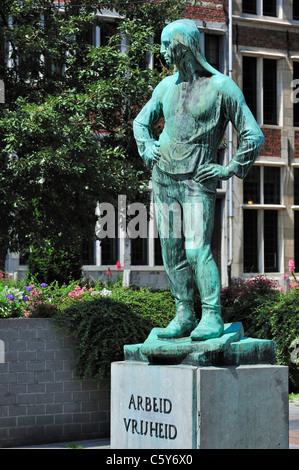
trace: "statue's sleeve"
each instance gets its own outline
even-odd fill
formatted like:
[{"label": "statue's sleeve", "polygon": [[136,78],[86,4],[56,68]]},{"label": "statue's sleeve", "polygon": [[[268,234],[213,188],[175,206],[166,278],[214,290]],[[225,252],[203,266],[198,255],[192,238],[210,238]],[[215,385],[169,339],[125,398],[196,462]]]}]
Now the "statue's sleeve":
[{"label": "statue's sleeve", "polygon": [[163,113],[162,109],[162,105],[160,97],[161,93],[161,83],[155,89],[150,100],[148,102],[142,109],[138,115],[133,122],[133,130],[139,153],[148,168],[150,166],[152,158],[152,148],[155,142],[154,135],[154,127],[162,115]]},{"label": "statue's sleeve", "polygon": [[232,122],[233,125],[239,135],[239,145],[237,151],[227,166],[236,176],[242,179],[246,177],[252,165],[257,158],[265,140],[264,136],[252,113],[246,103],[242,92],[232,80],[230,80],[225,88],[226,88],[225,93],[223,94],[225,110],[227,119]]}]

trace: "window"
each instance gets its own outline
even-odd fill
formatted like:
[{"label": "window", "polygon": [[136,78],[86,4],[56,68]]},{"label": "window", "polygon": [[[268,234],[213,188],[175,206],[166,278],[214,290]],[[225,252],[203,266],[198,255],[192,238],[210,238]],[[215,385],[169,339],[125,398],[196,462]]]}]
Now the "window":
[{"label": "window", "polygon": [[243,200],[244,204],[271,204],[277,205],[281,204],[280,199],[280,167],[260,166],[254,165],[244,181],[243,190]]},{"label": "window", "polygon": [[256,210],[244,210],[243,215],[243,238],[244,260],[244,272],[247,273],[255,272],[259,272],[258,265],[258,223],[257,219],[258,211]]},{"label": "window", "polygon": [[[293,100],[293,124],[295,127],[299,127],[299,101],[297,102],[296,102],[298,98],[298,93],[296,93],[296,99]],[[299,78],[299,62],[293,62],[293,78],[294,80],[298,80]],[[296,85],[293,90],[298,89],[298,88]]]},{"label": "window", "polygon": [[276,0],[263,0],[263,15],[266,16],[276,16]]},{"label": "window", "polygon": [[[278,88],[277,84],[278,80],[278,67],[276,59],[265,59],[261,57],[260,58],[243,55],[243,92],[247,103],[253,114],[259,123],[264,124],[277,125],[279,120],[279,103],[282,98],[278,94]],[[263,88],[257,85],[263,83]]]},{"label": "window", "polygon": [[256,272],[279,272],[279,212],[277,206],[281,205],[281,167],[261,166],[255,165],[250,171],[243,184],[243,200],[245,204],[243,214],[243,247],[244,273]]},{"label": "window", "polygon": [[243,13],[256,14],[257,14],[257,0],[243,0],[242,3],[242,9]]},{"label": "window", "polygon": [[266,210],[264,212],[264,272],[278,272],[278,211]]},{"label": "window", "polygon": [[294,168],[294,205],[299,205],[299,168]]},{"label": "window", "polygon": [[148,239],[146,238],[136,237],[138,238],[131,239],[131,265],[148,265]]},{"label": "window", "polygon": [[87,25],[85,29],[84,29],[77,35],[76,40],[80,42],[86,46],[92,45],[96,47],[103,46],[107,46],[110,40],[118,31],[118,21],[106,21],[99,18],[98,23],[91,25]]},{"label": "window", "polygon": [[276,60],[270,59],[263,59],[263,91],[264,97],[263,104],[264,124],[277,124],[277,65]]},{"label": "window", "polygon": [[260,167],[258,166],[253,166],[249,173],[244,182],[243,193],[243,200],[244,204],[260,204]]},{"label": "window", "polygon": [[95,259],[95,241],[94,236],[91,237],[83,241],[81,255],[82,253],[82,264],[85,265],[94,265],[96,264]]},{"label": "window", "polygon": [[208,62],[209,63],[215,68],[219,71],[220,66],[219,57],[219,36],[210,34],[206,34],[205,37],[205,56]]},{"label": "window", "polygon": [[158,237],[155,238],[154,247],[154,264],[157,266],[161,266],[163,265],[162,252],[160,238]]},{"label": "window", "polygon": [[271,204],[280,205],[280,167],[264,167],[264,177],[263,204]]},{"label": "window", "polygon": [[[299,267],[299,211],[295,209],[294,214],[294,256],[295,266]],[[294,168],[294,205],[299,206],[299,168]]]},{"label": "window", "polygon": [[119,258],[119,235],[118,214],[115,210],[115,226],[114,224],[115,230],[114,237],[107,237],[101,240],[101,265],[115,265]]},{"label": "window", "polygon": [[257,59],[254,57],[243,56],[243,92],[248,106],[255,117],[257,117]]},{"label": "window", "polygon": [[272,16],[276,17],[277,15],[277,0],[243,0],[242,3],[242,11],[243,13],[260,15],[268,16]]},{"label": "window", "polygon": [[294,258],[295,266],[299,267],[299,211],[297,210],[295,211],[294,212],[294,246],[295,244],[294,251]]},{"label": "window", "polygon": [[299,4],[297,0],[293,0],[293,18],[294,20],[298,20],[299,22]]},{"label": "window", "polygon": [[116,237],[114,238],[106,238],[101,241],[101,264],[104,265],[115,265],[119,258],[118,253],[118,238]]}]

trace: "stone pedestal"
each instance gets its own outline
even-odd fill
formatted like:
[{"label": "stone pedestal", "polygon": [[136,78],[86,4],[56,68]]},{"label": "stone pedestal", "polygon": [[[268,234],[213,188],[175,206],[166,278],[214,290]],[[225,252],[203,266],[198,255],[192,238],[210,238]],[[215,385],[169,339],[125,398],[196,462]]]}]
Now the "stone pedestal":
[{"label": "stone pedestal", "polygon": [[288,449],[288,368],[283,366],[269,365],[210,366],[202,367],[181,364],[177,365],[166,365],[126,361],[113,363],[111,373],[111,449]]}]

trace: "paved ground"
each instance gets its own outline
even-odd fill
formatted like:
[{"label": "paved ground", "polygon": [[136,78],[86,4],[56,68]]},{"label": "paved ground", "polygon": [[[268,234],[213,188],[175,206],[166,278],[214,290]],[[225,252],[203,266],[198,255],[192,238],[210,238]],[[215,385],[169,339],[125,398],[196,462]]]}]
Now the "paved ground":
[{"label": "paved ground", "polygon": [[[290,402],[289,411],[289,449],[299,449],[299,397]],[[73,445],[82,447],[85,449],[110,449],[110,439],[97,439],[99,440],[79,441],[75,441],[71,443]],[[19,449],[64,449],[69,447],[70,442],[62,442],[62,443],[31,446],[23,447],[19,447]]]},{"label": "paved ground", "polygon": [[294,402],[290,402],[289,413],[289,443],[290,443],[289,447],[292,449],[299,449],[299,398],[296,397],[293,401]]}]

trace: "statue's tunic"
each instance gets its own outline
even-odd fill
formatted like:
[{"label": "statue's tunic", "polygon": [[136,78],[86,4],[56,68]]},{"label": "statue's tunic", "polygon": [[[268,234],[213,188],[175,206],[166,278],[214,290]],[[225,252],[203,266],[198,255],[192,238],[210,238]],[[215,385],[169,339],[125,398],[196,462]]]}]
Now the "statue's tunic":
[{"label": "statue's tunic", "polygon": [[[228,77],[220,73],[206,77],[200,77],[192,82],[179,82],[179,73],[164,78],[155,89],[150,100],[141,111],[134,122],[134,133],[139,152],[146,164],[150,164],[149,154],[151,147],[155,144],[161,153],[161,157],[157,163],[158,168],[167,174],[193,176],[199,168],[208,163],[216,163],[216,154],[223,138],[228,122],[231,121],[239,135],[239,148],[227,167],[238,177],[244,178],[257,157],[264,141],[264,137],[245,101],[242,93],[235,83]],[[166,123],[158,141],[154,141],[153,132],[155,124],[163,116]],[[207,188],[215,190],[217,181],[209,180],[203,183]]]}]

